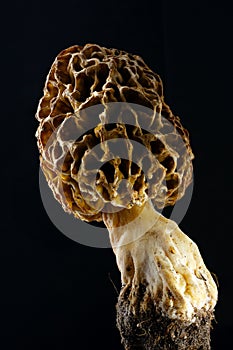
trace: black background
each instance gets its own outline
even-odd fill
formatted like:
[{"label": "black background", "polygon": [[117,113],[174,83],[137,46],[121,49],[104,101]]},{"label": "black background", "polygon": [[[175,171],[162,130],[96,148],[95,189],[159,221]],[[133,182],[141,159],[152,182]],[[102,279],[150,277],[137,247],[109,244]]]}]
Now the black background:
[{"label": "black background", "polygon": [[[2,318],[1,339],[6,349],[84,349],[121,350],[120,338],[115,325],[115,307],[117,295],[110,278],[120,289],[120,275],[117,269],[113,252],[109,249],[99,249],[83,246],[69,239],[55,228],[48,217],[41,201],[38,181],[39,163],[35,135],[37,123],[34,117],[48,71],[56,55],[63,49],[75,44],[97,43],[106,47],[115,47],[142,56],[147,64],[163,78],[165,98],[175,114],[180,115],[183,125],[190,131],[192,147],[195,154],[194,167],[194,193],[187,213],[180,226],[198,245],[207,267],[219,277],[219,299],[216,309],[216,322],[212,335],[212,349],[228,349],[232,331],[232,294],[231,290],[232,250],[231,240],[232,230],[231,218],[232,214],[232,68],[232,13],[230,7],[223,2],[144,1],[136,3],[132,1],[98,2],[100,1],[22,2],[12,5],[12,11],[4,37],[9,36],[2,55],[7,59],[10,69],[2,67],[2,73],[6,75],[4,85],[7,95],[3,103],[6,108],[8,128],[2,128],[2,138],[5,142],[2,158],[2,195],[4,207],[1,223],[1,301]],[[13,35],[9,35],[8,30],[14,28]],[[17,346],[11,345],[13,340],[17,342]]]}]

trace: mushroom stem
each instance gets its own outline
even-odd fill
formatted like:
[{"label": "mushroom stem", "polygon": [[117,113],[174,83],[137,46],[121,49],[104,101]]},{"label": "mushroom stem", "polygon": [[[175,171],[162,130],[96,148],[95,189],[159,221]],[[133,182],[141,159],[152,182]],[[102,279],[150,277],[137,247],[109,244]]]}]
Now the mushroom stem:
[{"label": "mushroom stem", "polygon": [[166,218],[156,211],[149,200],[143,207],[135,207],[116,213],[103,214],[103,219],[109,231],[111,243],[116,257],[118,267],[121,273],[122,286],[117,305],[117,323],[125,349],[210,349],[210,339],[211,321],[214,316],[214,309],[217,299],[217,287],[210,273],[204,263],[197,246],[190,238],[183,233],[175,222]]}]

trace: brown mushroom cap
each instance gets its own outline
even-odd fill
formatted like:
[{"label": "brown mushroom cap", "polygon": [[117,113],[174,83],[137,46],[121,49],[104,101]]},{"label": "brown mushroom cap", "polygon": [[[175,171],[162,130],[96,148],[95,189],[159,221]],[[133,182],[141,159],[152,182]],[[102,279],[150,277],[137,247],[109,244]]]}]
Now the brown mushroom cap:
[{"label": "brown mushroom cap", "polygon": [[[65,210],[86,221],[102,221],[102,211],[111,210],[110,207],[130,208],[135,205],[143,205],[150,197],[158,208],[168,205],[172,205],[183,196],[192,179],[192,154],[187,130],[182,127],[179,117],[173,115],[168,105],[164,102],[162,82],[158,74],[154,73],[144,62],[141,57],[117,50],[104,48],[94,44],[88,44],[83,47],[73,46],[59,53],[51,67],[44,88],[44,95],[41,99],[37,110],[36,117],[40,123],[36,133],[42,169],[55,197],[62,205]],[[119,155],[111,149],[115,145]]]}]

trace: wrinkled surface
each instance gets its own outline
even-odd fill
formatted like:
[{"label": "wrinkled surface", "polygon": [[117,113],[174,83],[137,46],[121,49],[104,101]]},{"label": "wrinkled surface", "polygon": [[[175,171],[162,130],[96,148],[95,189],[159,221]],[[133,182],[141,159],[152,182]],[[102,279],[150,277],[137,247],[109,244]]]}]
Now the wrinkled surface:
[{"label": "wrinkled surface", "polygon": [[144,62],[141,57],[114,49],[108,49],[92,44],[82,46],[73,46],[61,52],[56,58],[49,72],[44,89],[44,94],[40,101],[36,116],[40,124],[37,131],[38,146],[41,156],[41,166],[55,197],[62,205],[65,210],[84,220],[90,221],[94,220],[101,221],[103,211],[112,211],[116,208],[130,208],[135,205],[142,206],[150,197],[158,208],[175,203],[177,199],[181,198],[192,179],[192,153],[187,132],[182,126],[178,117],[174,116],[164,101],[162,82],[158,74],[154,73]]}]

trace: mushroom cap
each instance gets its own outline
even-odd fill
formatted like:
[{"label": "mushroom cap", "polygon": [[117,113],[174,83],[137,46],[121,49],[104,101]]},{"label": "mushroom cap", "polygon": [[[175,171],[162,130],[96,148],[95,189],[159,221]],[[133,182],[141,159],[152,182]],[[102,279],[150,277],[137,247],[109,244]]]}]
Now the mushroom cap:
[{"label": "mushroom cap", "polygon": [[102,212],[112,212],[137,205],[141,206],[150,198],[158,208],[173,204],[184,195],[186,189],[192,180],[192,164],[193,154],[190,146],[188,132],[181,124],[179,117],[174,116],[168,105],[164,102],[162,79],[148,67],[141,57],[116,49],[108,49],[95,44],[88,44],[83,47],[76,45],[68,48],[59,53],[52,65],[46,80],[43,96],[40,100],[36,115],[39,125],[36,134],[41,167],[56,199],[61,203],[64,210],[83,220],[90,221],[102,221]]}]

